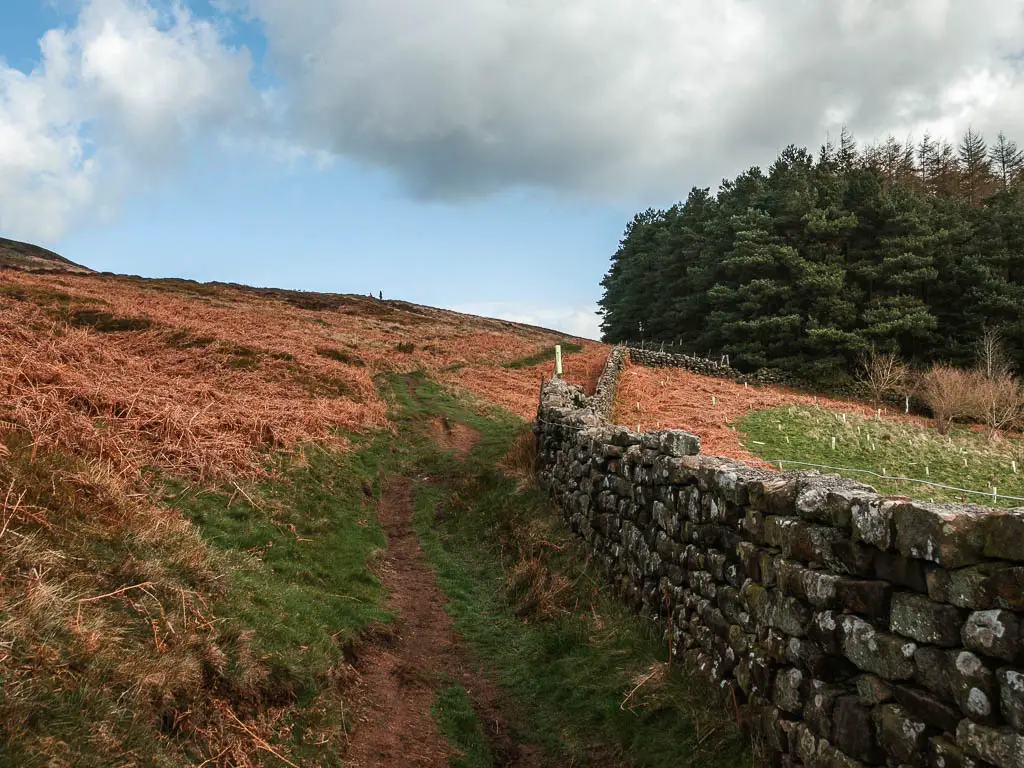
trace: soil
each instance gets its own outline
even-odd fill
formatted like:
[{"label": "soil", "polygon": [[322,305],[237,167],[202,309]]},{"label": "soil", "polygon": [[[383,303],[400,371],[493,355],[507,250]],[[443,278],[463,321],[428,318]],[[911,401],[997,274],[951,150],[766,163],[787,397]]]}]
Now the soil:
[{"label": "soil", "polygon": [[[545,765],[542,755],[530,748],[516,744],[508,735],[497,688],[487,671],[474,661],[454,629],[445,608],[445,600],[426,561],[412,524],[411,482],[406,478],[396,478],[386,487],[378,506],[379,519],[387,538],[387,553],[381,576],[390,595],[387,605],[399,615],[388,634],[377,635],[373,642],[358,649],[355,667],[359,675],[354,690],[356,728],[350,741],[346,762],[354,768],[397,766],[447,768],[452,751],[430,714],[437,689],[454,681],[463,685],[489,738],[496,765],[523,767]],[[453,450],[462,458],[468,455],[478,435],[471,427],[436,419],[431,428],[442,450]]]},{"label": "soil", "polygon": [[453,423],[445,417],[439,416],[431,420],[430,425],[431,436],[442,450],[453,451],[460,460],[466,460],[473,446],[479,437],[479,433],[473,428],[463,423]]}]

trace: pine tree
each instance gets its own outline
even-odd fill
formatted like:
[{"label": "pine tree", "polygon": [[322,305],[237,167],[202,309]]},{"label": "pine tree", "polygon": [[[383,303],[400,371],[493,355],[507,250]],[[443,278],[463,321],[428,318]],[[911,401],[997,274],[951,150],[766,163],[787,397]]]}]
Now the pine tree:
[{"label": "pine tree", "polygon": [[844,125],[841,131],[839,146],[836,153],[836,161],[840,169],[844,171],[852,170],[857,165],[858,159],[858,154],[857,145],[851,132]]},{"label": "pine tree", "polygon": [[926,131],[917,147],[917,164],[919,171],[919,176],[922,188],[930,194],[936,194],[938,189],[939,165],[938,146],[927,131]]},{"label": "pine tree", "polygon": [[904,145],[901,159],[899,167],[898,182],[908,188],[917,190],[921,188],[921,181],[918,167],[915,158],[915,150],[912,139],[908,137]]},{"label": "pine tree", "polygon": [[999,132],[996,143],[989,152],[993,170],[1000,189],[1006,190],[1015,185],[1021,176],[1021,172],[1024,167],[1024,152],[1018,149],[1016,143],[1007,139],[1004,133]]},{"label": "pine tree", "polygon": [[993,188],[993,179],[987,145],[982,135],[969,127],[958,146],[958,154],[961,198],[972,208],[981,204],[982,199],[990,194]]},{"label": "pine tree", "polygon": [[857,156],[852,137],[845,128],[838,147],[827,141],[816,158],[794,145],[786,148],[766,174],[756,167],[722,183],[717,193],[694,188],[685,203],[637,214],[627,228],[602,284],[602,328],[607,341],[682,339],[688,352],[727,352],[742,371],[768,364],[823,383],[848,376],[861,353],[872,347],[897,351],[917,365],[939,360],[968,365],[979,333],[992,324],[1003,328],[1015,367],[1024,370],[1024,183],[1024,153],[1002,135],[988,152],[980,135],[970,129],[957,148],[925,134],[918,146],[889,139]]}]

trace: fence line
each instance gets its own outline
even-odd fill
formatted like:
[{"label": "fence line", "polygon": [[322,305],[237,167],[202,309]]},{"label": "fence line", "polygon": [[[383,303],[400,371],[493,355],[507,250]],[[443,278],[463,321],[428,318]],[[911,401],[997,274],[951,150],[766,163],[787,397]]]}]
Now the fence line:
[{"label": "fence line", "polygon": [[783,464],[788,464],[833,470],[841,472],[857,472],[873,476],[881,479],[899,481],[912,482],[953,491],[983,496],[990,498],[1024,501],[1022,497],[1004,495],[997,492],[989,492],[966,489],[920,479],[881,474],[870,470],[824,465],[790,460],[774,459],[763,459],[774,464],[778,464],[781,472]]}]

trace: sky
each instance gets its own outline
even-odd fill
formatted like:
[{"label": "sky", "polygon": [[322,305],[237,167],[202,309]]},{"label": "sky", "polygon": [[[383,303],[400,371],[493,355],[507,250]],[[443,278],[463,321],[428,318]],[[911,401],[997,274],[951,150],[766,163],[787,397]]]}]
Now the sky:
[{"label": "sky", "polygon": [[560,0],[30,0],[0,2],[0,235],[40,243],[97,270],[325,291],[368,293],[538,324],[593,338],[598,336],[600,280],[633,213],[684,199],[692,186],[710,187],[754,165],[767,166],[788,143],[815,148],[846,125],[861,142],[930,134],[955,140],[969,125],[992,138],[1001,130],[1024,144],[1024,0]]}]

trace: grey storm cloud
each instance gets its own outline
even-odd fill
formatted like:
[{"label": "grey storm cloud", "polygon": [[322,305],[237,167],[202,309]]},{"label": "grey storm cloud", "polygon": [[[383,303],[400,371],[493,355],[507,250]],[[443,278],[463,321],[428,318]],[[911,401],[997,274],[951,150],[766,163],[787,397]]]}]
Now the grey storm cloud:
[{"label": "grey storm cloud", "polygon": [[1022,123],[1021,80],[1013,59],[1024,42],[1024,4],[1018,0],[842,0],[826,3],[803,0],[560,0],[374,0],[248,0],[249,11],[264,24],[273,66],[286,82],[297,141],[395,170],[420,194],[453,197],[476,195],[516,184],[541,185],[597,195],[634,196],[676,189],[690,181],[711,184],[745,166],[769,162],[774,152],[791,142],[814,146],[846,124],[864,140],[924,132],[954,135],[972,121],[979,128],[1011,132]]}]

